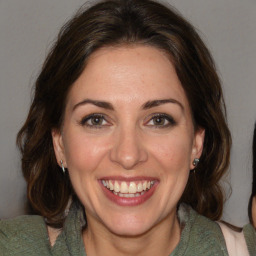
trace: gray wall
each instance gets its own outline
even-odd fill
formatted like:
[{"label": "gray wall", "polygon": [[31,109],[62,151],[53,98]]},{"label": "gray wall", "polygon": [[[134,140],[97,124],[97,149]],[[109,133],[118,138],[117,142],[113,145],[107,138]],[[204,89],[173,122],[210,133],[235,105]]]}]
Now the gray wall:
[{"label": "gray wall", "polygon": [[[213,53],[223,84],[228,114],[228,119],[233,138],[233,143],[230,176],[225,179],[231,183],[233,192],[225,206],[224,219],[238,225],[246,224],[247,220],[247,204],[250,192],[251,182],[251,146],[253,127],[256,115],[256,0],[169,0],[177,9],[199,29],[201,35]],[[32,85],[49,48],[59,28],[75,11],[85,1],[77,0],[0,0],[0,123],[0,218],[15,216],[24,213],[23,206],[25,198],[25,185],[20,170],[19,154],[15,145],[16,134],[25,118],[29,105]]]}]

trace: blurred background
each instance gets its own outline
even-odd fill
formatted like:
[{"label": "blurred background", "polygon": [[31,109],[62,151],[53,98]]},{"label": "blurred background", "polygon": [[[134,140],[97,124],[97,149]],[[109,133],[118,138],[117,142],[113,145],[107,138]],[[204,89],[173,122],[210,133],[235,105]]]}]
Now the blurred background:
[{"label": "blurred background", "polygon": [[[222,80],[228,115],[228,121],[233,139],[230,173],[223,182],[232,186],[232,193],[225,205],[223,219],[237,225],[243,225],[248,222],[247,213],[247,206],[251,188],[252,176],[252,135],[256,115],[256,0],[250,0],[168,0],[162,2],[173,6],[198,29],[199,33],[213,54],[221,80]],[[60,28],[76,11],[83,3],[89,4],[95,1],[69,0],[0,0],[0,218],[10,218],[25,213],[26,191],[25,184],[20,169],[20,157],[15,142],[17,133],[26,117],[31,99],[32,87],[50,47]]]}]

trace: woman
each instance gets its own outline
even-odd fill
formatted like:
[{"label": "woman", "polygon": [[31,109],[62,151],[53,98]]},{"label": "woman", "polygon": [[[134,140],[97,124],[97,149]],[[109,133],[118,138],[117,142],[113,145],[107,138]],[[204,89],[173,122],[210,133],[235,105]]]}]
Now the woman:
[{"label": "woman", "polygon": [[100,2],[87,10],[81,10],[61,31],[57,41],[49,55],[35,84],[35,95],[26,121],[18,135],[17,141],[22,153],[22,169],[28,185],[27,190],[28,198],[33,208],[40,216],[21,217],[10,221],[2,221],[0,225],[1,234],[0,247],[5,255],[115,255],[228,255],[223,235],[218,225],[212,221],[221,218],[224,197],[218,181],[228,168],[231,139],[225,120],[225,108],[220,84],[211,55],[191,25],[173,11],[156,2],[144,0],[112,0]]},{"label": "woman", "polygon": [[256,123],[254,128],[253,143],[253,163],[252,167],[253,171],[252,193],[250,197],[248,208],[248,214],[251,225],[248,225],[244,227],[244,232],[246,239],[247,244],[250,254],[251,255],[255,254],[256,246],[256,232],[253,233],[253,229],[256,229]]},{"label": "woman", "polygon": [[253,139],[253,166],[252,164],[253,174],[252,191],[252,193],[249,201],[248,212],[249,218],[252,225],[256,228],[256,123],[255,123]]}]

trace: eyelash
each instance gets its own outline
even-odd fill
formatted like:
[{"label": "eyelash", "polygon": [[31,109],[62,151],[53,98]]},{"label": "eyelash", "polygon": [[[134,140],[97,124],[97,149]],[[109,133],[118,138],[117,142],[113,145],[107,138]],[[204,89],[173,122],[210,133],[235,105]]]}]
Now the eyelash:
[{"label": "eyelash", "polygon": [[[153,126],[154,128],[159,129],[168,128],[168,127],[176,125],[176,121],[169,115],[162,113],[156,113],[158,114],[153,114],[150,119],[146,124],[148,124],[149,126]],[[163,121],[167,121],[168,122],[167,124],[163,124],[157,125],[156,124],[149,125],[150,122],[157,118],[160,119],[166,119]]]},{"label": "eyelash", "polygon": [[[83,118],[82,119],[79,123],[80,125],[85,126],[92,129],[100,129],[104,127],[105,126],[110,126],[109,121],[108,122],[104,114],[96,113],[93,114],[91,114]],[[157,129],[161,129],[176,125],[176,121],[169,115],[162,113],[156,113],[158,114],[153,114],[150,118],[145,124],[148,126],[151,126]],[[160,119],[164,119],[164,122],[169,122],[166,124],[148,124],[152,121],[157,118]],[[93,118],[102,120],[100,124],[90,124],[87,122],[91,121],[92,123]],[[108,124],[101,124],[105,121]]]},{"label": "eyelash", "polygon": [[89,124],[88,122],[93,120],[93,118],[103,120],[101,121],[105,122],[103,121],[108,122],[103,114],[99,114],[93,113],[95,114],[91,114],[83,118],[82,119],[79,123],[81,124],[79,125],[90,127],[88,128],[98,129],[102,128],[104,126],[108,126],[110,125],[106,125],[104,124],[105,125],[99,124],[100,125]]}]

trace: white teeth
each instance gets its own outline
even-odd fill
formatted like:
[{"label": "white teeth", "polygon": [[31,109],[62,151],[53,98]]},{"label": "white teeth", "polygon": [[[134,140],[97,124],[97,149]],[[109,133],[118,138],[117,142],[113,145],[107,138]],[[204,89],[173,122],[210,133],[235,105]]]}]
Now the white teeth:
[{"label": "white teeth", "polygon": [[120,187],[117,181],[115,181],[114,186],[114,191],[118,193],[119,191],[120,193]]},{"label": "white teeth", "polygon": [[143,185],[143,190],[146,190],[147,188],[147,183],[148,182],[144,181],[142,187]]},{"label": "white teeth", "polygon": [[128,193],[129,192],[127,183],[125,182],[121,182],[121,186],[120,191],[122,193]]},{"label": "white teeth", "polygon": [[114,187],[112,182],[110,180],[109,183],[109,188],[110,190],[114,190]]},{"label": "white teeth", "polygon": [[146,181],[140,182],[136,184],[136,182],[128,182],[122,181],[121,183],[116,180],[102,180],[102,184],[107,188],[112,191],[113,191],[114,194],[119,196],[120,197],[124,197],[128,198],[133,197],[137,197],[142,195],[146,192],[144,191],[151,189],[155,182],[153,181]]},{"label": "white teeth", "polygon": [[131,194],[132,193],[136,193],[137,189],[137,187],[135,183],[136,182],[130,182],[129,189],[129,193]]},{"label": "white teeth", "polygon": [[137,188],[137,192],[142,192],[143,190],[143,188],[142,183],[138,183]]}]

